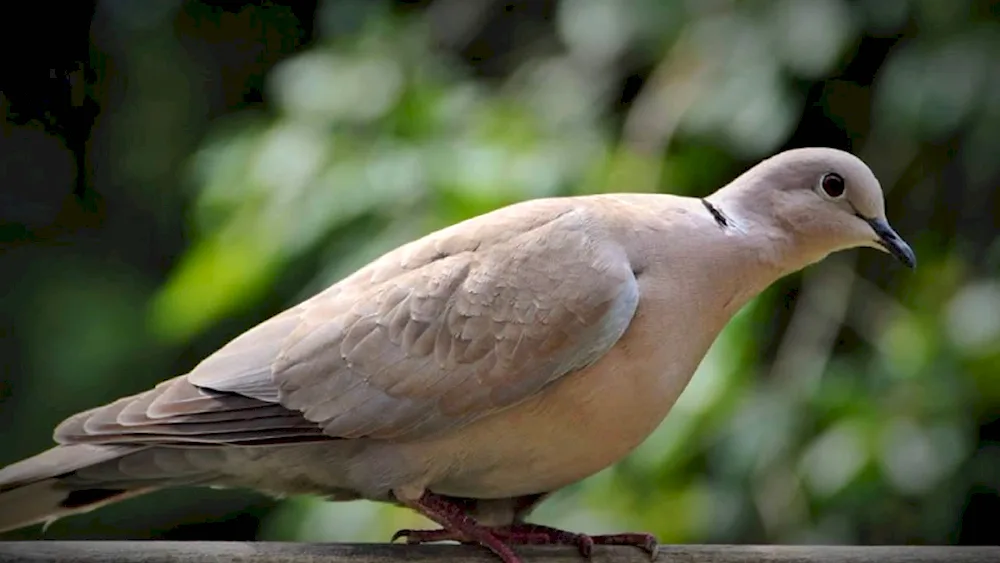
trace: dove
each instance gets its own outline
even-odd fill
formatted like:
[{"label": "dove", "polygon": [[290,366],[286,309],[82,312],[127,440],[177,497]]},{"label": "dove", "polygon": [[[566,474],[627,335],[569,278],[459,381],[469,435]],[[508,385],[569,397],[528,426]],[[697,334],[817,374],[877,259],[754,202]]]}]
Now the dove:
[{"label": "dove", "polygon": [[519,563],[516,545],[546,543],[576,546],[585,557],[598,544],[633,545],[655,553],[657,539],[649,533],[581,534],[531,523],[527,516],[550,494],[613,465],[639,446],[665,419],[715,339],[737,311],[774,282],[842,250],[867,246],[887,253],[912,269],[917,264],[913,249],[889,226],[880,181],[861,159],[843,150],[816,147],[786,150],[760,162],[705,198],[652,193],[615,193],[527,200],[457,223],[391,250],[329,287],[240,334],[186,372],[143,392],[71,416],[54,428],[55,447],[0,470],[0,531],[49,521],[163,488],[208,486],[255,489],[273,495],[312,494],[334,501],[364,499],[411,508],[441,528],[399,531],[394,538],[413,543],[451,541],[481,545],[506,563]]}]

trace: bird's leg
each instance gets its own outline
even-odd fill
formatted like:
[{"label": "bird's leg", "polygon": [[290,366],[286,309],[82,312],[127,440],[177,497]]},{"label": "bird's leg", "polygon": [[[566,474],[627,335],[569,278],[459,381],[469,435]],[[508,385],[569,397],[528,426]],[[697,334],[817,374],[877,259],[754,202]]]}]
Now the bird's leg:
[{"label": "bird's leg", "polygon": [[[546,526],[526,523],[520,523],[501,527],[483,527],[490,533],[507,544],[522,545],[575,545],[584,557],[589,558],[595,545],[625,545],[638,547],[649,553],[651,557],[655,555],[658,542],[654,535],[643,533],[628,533],[604,535],[589,535],[570,532]],[[405,536],[409,544],[430,543],[445,541],[454,541],[462,543],[475,543],[459,533],[448,529],[436,530],[401,530],[394,535],[393,540]]]},{"label": "bird's leg", "polygon": [[510,547],[489,528],[481,525],[467,515],[461,506],[426,490],[421,497],[415,501],[399,499],[403,504],[441,525],[443,530],[399,530],[393,535],[392,542],[401,537],[407,537],[407,543],[425,543],[451,540],[466,543],[477,543],[491,550],[506,563],[522,563],[520,559]]},{"label": "bird's leg", "polygon": [[626,533],[603,535],[590,535],[570,532],[547,526],[520,522],[502,528],[492,529],[497,536],[512,544],[545,544],[576,545],[583,557],[590,558],[594,545],[623,545],[639,547],[648,553],[651,557],[655,557],[658,544],[656,537],[647,533]]},{"label": "bird's leg", "polygon": [[[544,493],[515,498],[515,520],[513,525],[506,527],[506,533],[497,533],[511,543],[541,543],[571,545],[576,545],[583,556],[589,558],[594,545],[627,545],[639,547],[650,554],[650,558],[655,558],[658,542],[654,535],[646,533],[629,533],[591,536],[561,530],[547,526],[531,524],[524,521],[531,511],[550,494]],[[539,536],[545,537],[545,541],[538,541]]]},{"label": "bird's leg", "polygon": [[628,533],[604,535],[592,535],[574,533],[547,526],[522,522],[496,527],[483,526],[467,515],[460,504],[426,491],[418,501],[403,503],[440,524],[443,529],[431,530],[400,530],[393,535],[392,542],[404,536],[409,544],[414,544],[453,541],[469,544],[477,543],[491,550],[507,563],[519,563],[519,559],[511,550],[510,545],[575,545],[584,557],[589,558],[595,545],[626,545],[638,547],[655,557],[658,542],[654,535],[646,533]]}]

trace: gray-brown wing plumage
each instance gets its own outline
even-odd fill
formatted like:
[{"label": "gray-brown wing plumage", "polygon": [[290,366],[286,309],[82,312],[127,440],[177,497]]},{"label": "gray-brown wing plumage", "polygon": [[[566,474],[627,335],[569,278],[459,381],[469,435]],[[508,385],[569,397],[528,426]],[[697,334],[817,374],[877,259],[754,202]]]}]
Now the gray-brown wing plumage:
[{"label": "gray-brown wing plumage", "polygon": [[638,303],[638,287],[625,253],[584,208],[555,199],[518,205],[443,230],[391,252],[331,288],[248,331],[199,364],[190,374],[167,381],[147,392],[70,418],[56,431],[59,442],[126,442],[246,444],[337,438],[413,438],[460,425],[522,401],[557,378],[598,359],[625,331]]}]

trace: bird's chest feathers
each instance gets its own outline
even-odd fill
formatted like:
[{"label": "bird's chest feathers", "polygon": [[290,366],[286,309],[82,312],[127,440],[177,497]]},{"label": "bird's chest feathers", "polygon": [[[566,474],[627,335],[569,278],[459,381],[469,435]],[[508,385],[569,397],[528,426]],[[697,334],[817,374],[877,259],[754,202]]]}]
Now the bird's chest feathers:
[{"label": "bird's chest feathers", "polygon": [[695,302],[650,295],[639,307],[629,328],[613,348],[592,365],[562,378],[531,399],[497,416],[478,421],[462,435],[464,444],[490,443],[489,455],[453,455],[448,477],[436,484],[438,492],[473,497],[499,497],[550,491],[587,477],[615,463],[634,449],[661,423],[687,384],[692,374],[717,333],[721,320],[693,323],[688,320],[698,306]]},{"label": "bird's chest feathers", "polygon": [[[615,441],[630,449],[635,447],[659,425],[684,389],[724,322],[724,313],[707,314],[694,302],[645,296],[629,329],[612,349],[592,368],[566,379],[566,387],[574,387],[573,395],[579,411],[578,422],[602,438]],[[698,317],[700,322],[689,322]]]}]

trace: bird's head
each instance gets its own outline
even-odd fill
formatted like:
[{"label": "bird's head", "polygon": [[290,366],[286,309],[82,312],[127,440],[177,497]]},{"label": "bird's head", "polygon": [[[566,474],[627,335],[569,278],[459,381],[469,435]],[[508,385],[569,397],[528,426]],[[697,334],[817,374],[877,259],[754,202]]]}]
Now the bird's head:
[{"label": "bird's head", "polygon": [[762,162],[748,171],[727,188],[743,211],[766,220],[789,235],[807,262],[813,262],[835,251],[858,247],[870,247],[889,253],[911,269],[916,266],[916,258],[912,249],[893,229],[886,218],[883,192],[878,179],[864,162],[850,153],[830,148],[803,148],[782,152]]}]

